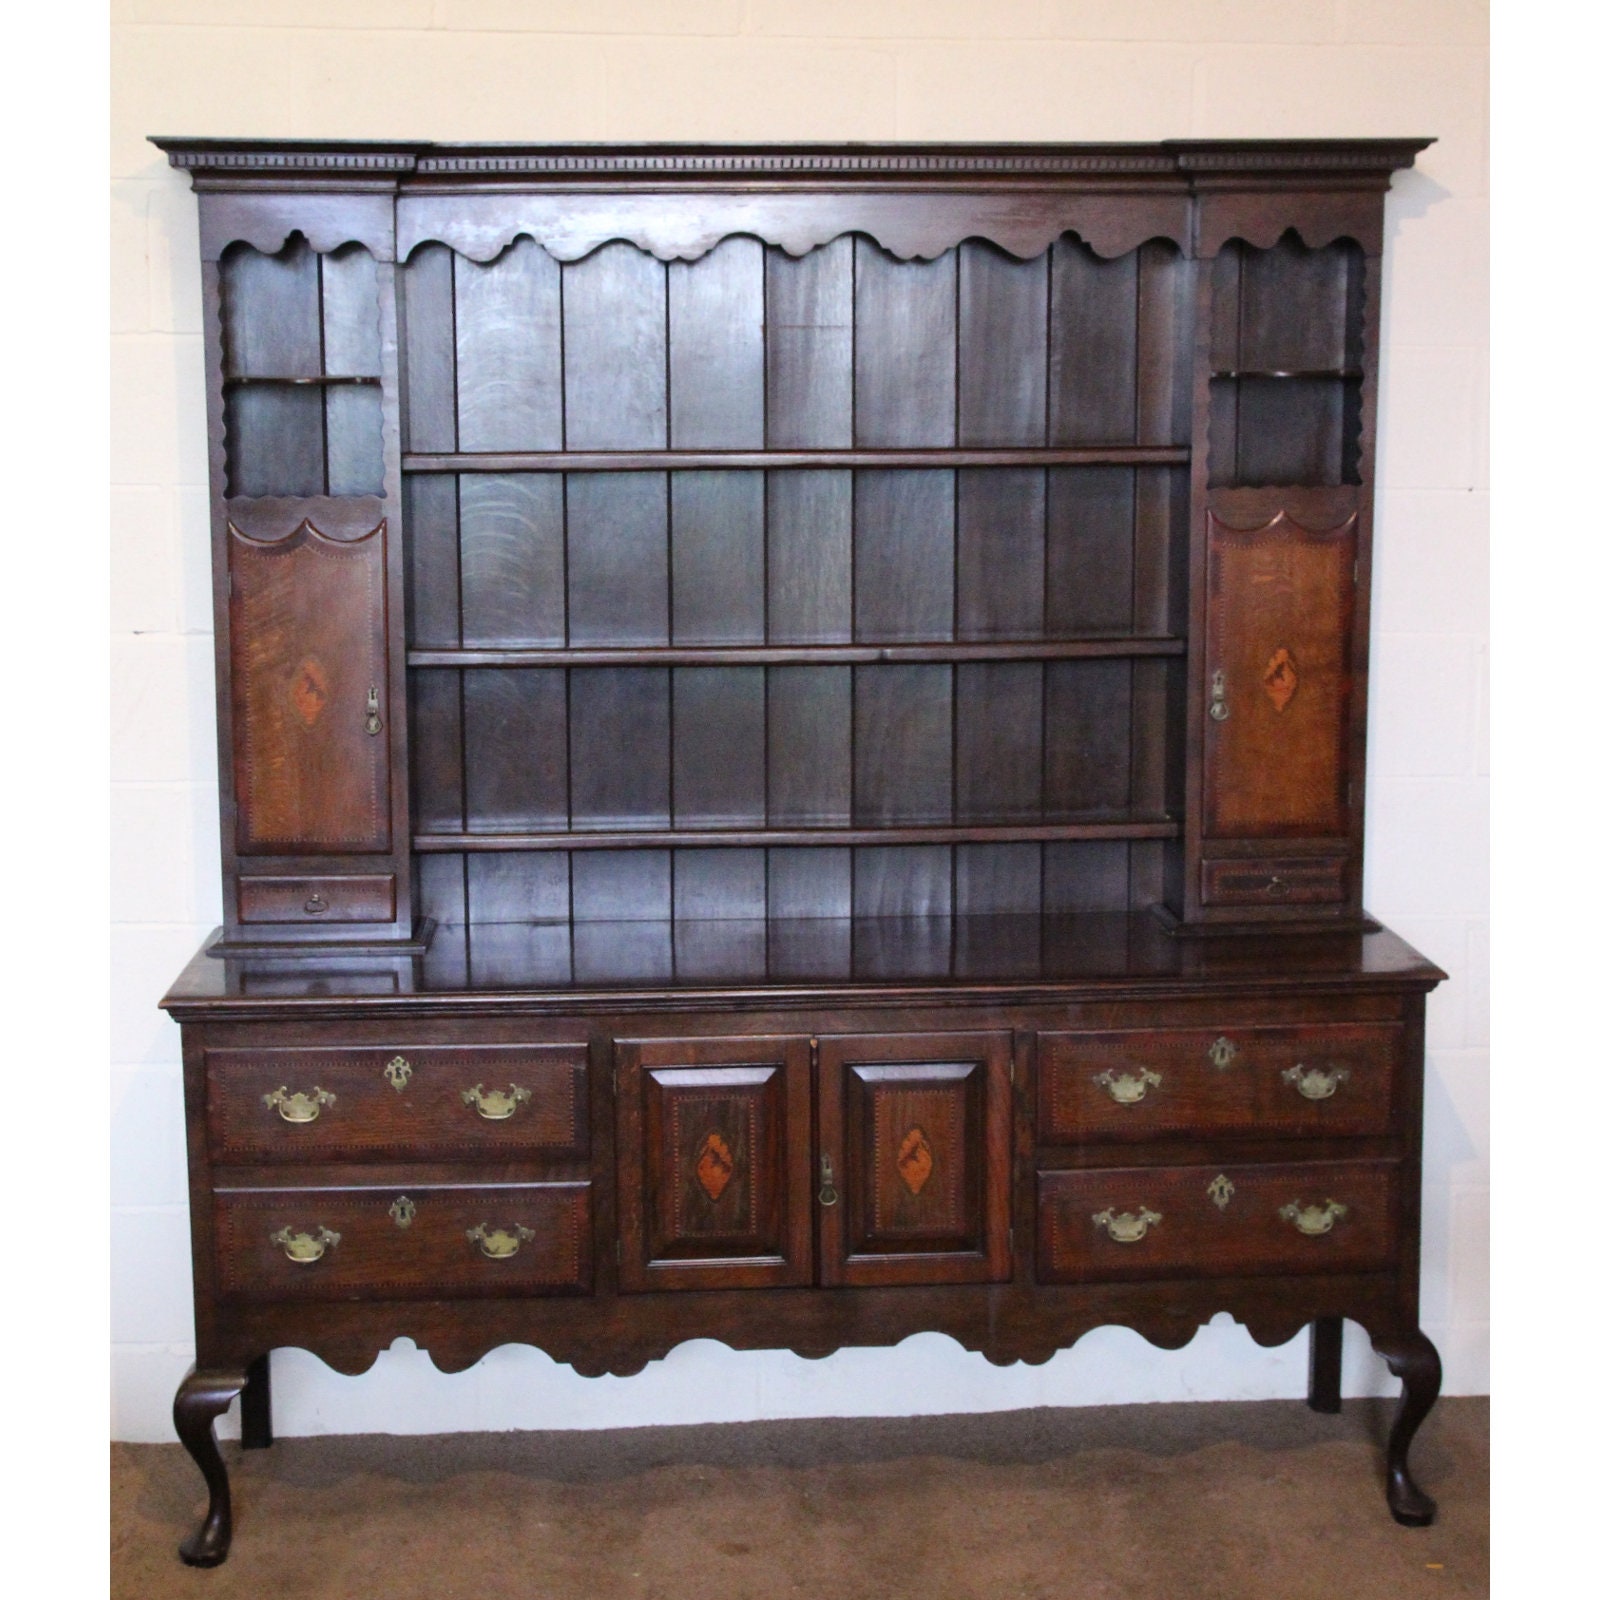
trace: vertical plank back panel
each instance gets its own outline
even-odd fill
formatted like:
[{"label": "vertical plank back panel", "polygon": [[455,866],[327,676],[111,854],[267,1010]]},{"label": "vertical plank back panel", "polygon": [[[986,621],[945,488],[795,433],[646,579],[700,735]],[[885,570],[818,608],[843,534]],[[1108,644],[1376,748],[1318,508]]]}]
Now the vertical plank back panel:
[{"label": "vertical plank back panel", "polygon": [[634,245],[618,241],[563,267],[564,383],[567,449],[664,449],[667,444],[666,268]]},{"label": "vertical plank back panel", "polygon": [[963,844],[955,847],[955,914],[959,916],[1038,915],[1042,901],[1042,845],[1032,842],[994,844]]},{"label": "vertical plank back panel", "polygon": [[674,449],[760,449],[765,437],[764,320],[765,264],[763,245],[752,237],[727,238],[697,261],[670,263],[667,273],[670,416],[669,436]]},{"label": "vertical plank back panel", "polygon": [[468,831],[485,832],[562,828],[567,826],[567,715],[565,673],[559,669],[472,668],[463,672],[464,735],[466,754],[466,810]]},{"label": "vertical plank back panel", "polygon": [[572,822],[573,829],[667,828],[670,824],[671,753],[669,668],[570,668],[570,759]]},{"label": "vertical plank back panel", "polygon": [[417,452],[453,452],[457,447],[456,419],[454,252],[442,244],[426,244],[413,253],[401,274],[405,361],[407,448]]},{"label": "vertical plank back panel", "polygon": [[462,642],[469,648],[561,646],[565,640],[565,572],[563,482],[559,474],[471,474],[462,475],[460,493],[460,561]]},{"label": "vertical plank back panel", "polygon": [[420,648],[448,648],[460,644],[459,551],[457,517],[457,478],[452,475],[415,474],[404,478],[404,492],[410,641]]},{"label": "vertical plank back panel", "polygon": [[764,674],[760,667],[692,667],[673,670],[673,822],[680,828],[762,826],[766,819],[765,768],[766,752]]},{"label": "vertical plank back panel", "polygon": [[954,471],[863,470],[855,474],[854,518],[855,534],[855,637],[862,642],[931,641],[951,639],[954,622]]},{"label": "vertical plank back panel", "polygon": [[848,642],[852,636],[853,559],[853,482],[849,471],[795,470],[767,474],[767,638],[772,644]]},{"label": "vertical plank back panel", "polygon": [[1057,445],[1086,445],[1133,442],[1137,423],[1137,353],[1138,255],[1135,251],[1106,262],[1071,237],[1051,247],[1050,442]]},{"label": "vertical plank back panel", "polygon": [[946,665],[866,665],[854,669],[854,817],[859,826],[873,826],[906,823],[948,823],[952,815],[952,669]]},{"label": "vertical plank back panel", "polygon": [[957,254],[953,250],[931,261],[899,261],[866,237],[856,239],[855,322],[855,443],[862,447],[943,447],[955,443]]},{"label": "vertical plank back panel", "polygon": [[464,826],[461,695],[461,673],[455,670],[435,668],[412,671],[411,678],[411,759],[414,826],[425,832],[458,832]]},{"label": "vertical plank back panel", "polygon": [[1040,638],[1044,634],[1046,475],[1041,469],[994,469],[964,470],[957,474],[958,578],[955,631],[957,639],[979,641]]},{"label": "vertical plank back panel", "polygon": [[1050,822],[1119,815],[1128,809],[1130,789],[1131,662],[1113,659],[1049,662],[1045,671],[1045,816]]},{"label": "vertical plank back panel", "polygon": [[567,566],[569,642],[575,646],[665,645],[669,639],[668,474],[652,473],[573,473],[567,477]]},{"label": "vertical plank back panel", "polygon": [[765,601],[764,484],[761,472],[678,472],[671,474],[672,543],[672,634],[674,644],[714,646],[763,643]]},{"label": "vertical plank back panel", "polygon": [[379,376],[382,366],[377,267],[374,257],[360,245],[348,245],[321,257],[321,274],[324,371],[331,375]]},{"label": "vertical plank back panel", "polygon": [[561,355],[561,268],[533,240],[521,237],[486,266],[460,256],[455,263],[455,321],[459,448],[463,451],[557,450],[562,442]]},{"label": "vertical plank back panel", "polygon": [[766,252],[766,354],[767,445],[771,448],[849,449],[853,439],[854,241],[845,236],[795,259],[774,248]]},{"label": "vertical plank back panel", "polygon": [[984,241],[969,241],[960,247],[959,386],[958,444],[975,447],[1042,446],[1046,440],[1046,400],[1048,376],[1048,256],[1020,262]]},{"label": "vertical plank back panel", "polygon": [[1042,781],[1043,669],[1039,662],[1004,662],[1000,663],[963,663],[956,668],[955,820],[962,823],[1017,824],[1038,821]]},{"label": "vertical plank back panel", "polygon": [[846,826],[851,821],[852,721],[851,668],[841,666],[794,666],[767,668],[767,717],[768,819],[771,826],[798,827]]},{"label": "vertical plank back panel", "polygon": [[242,244],[229,247],[221,261],[224,356],[229,376],[286,377],[318,376],[323,372],[319,259],[300,234],[295,234],[280,254],[268,255]]},{"label": "vertical plank back panel", "polygon": [[1049,476],[1046,630],[1050,636],[1125,633],[1132,624],[1134,565],[1134,472],[1122,467],[1051,469]]},{"label": "vertical plank back panel", "polygon": [[952,912],[952,854],[949,846],[869,846],[854,850],[853,914],[856,919],[949,917]]}]

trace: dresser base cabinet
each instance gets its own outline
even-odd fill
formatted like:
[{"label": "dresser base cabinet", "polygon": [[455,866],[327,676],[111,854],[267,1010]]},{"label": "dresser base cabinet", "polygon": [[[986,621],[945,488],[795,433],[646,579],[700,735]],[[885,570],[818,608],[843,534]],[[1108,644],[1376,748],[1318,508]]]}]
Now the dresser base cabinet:
[{"label": "dresser base cabinet", "polygon": [[1223,1311],[1271,1344],[1313,1327],[1312,1404],[1336,1406],[1341,1323],[1359,1321],[1404,1385],[1390,1448],[1390,1507],[1403,1522],[1432,1515],[1405,1462],[1440,1375],[1417,1318],[1423,1001],[1442,974],[1366,917],[1363,900],[1367,693],[1385,192],[1428,139],[1192,141],[1118,145],[567,146],[156,139],[196,190],[207,391],[223,927],[165,1000],[184,1033],[198,1361],[175,1412],[212,1495],[185,1560],[222,1560],[231,1516],[213,1418],[242,1393],[246,1445],[271,1442],[266,1354],[291,1345],[358,1373],[403,1333],[453,1371],[507,1342],[530,1343],[584,1374],[631,1374],[690,1338],[817,1355],[936,1330],[997,1362],[1041,1362],[1106,1323],[1174,1348]]},{"label": "dresser base cabinet", "polygon": [[[655,984],[551,991],[454,987],[449,952],[373,965],[195,960],[164,1003],[182,1023],[189,1119],[198,1353],[175,1407],[180,1436],[208,1478],[212,1504],[184,1559],[222,1560],[230,1527],[228,1487],[211,1420],[242,1392],[247,1447],[271,1442],[266,1353],[294,1345],[348,1374],[363,1371],[401,1334],[455,1372],[503,1343],[531,1343],[585,1375],[631,1374],[693,1337],[808,1356],[937,1330],[998,1363],[1045,1361],[1093,1328],[1115,1322],[1173,1349],[1222,1311],[1269,1345],[1312,1327],[1311,1405],[1336,1410],[1341,1322],[1359,1321],[1404,1387],[1389,1446],[1389,1506],[1401,1522],[1429,1521],[1433,1505],[1409,1478],[1406,1450],[1439,1390],[1439,1358],[1417,1324],[1422,1008],[1440,973],[1390,934],[1179,942],[1145,919],[1084,916],[1033,931],[1063,956],[1026,982],[898,977],[729,990]],[[854,936],[914,958],[929,930],[891,920]],[[670,931],[681,949],[706,930],[681,924]]]}]

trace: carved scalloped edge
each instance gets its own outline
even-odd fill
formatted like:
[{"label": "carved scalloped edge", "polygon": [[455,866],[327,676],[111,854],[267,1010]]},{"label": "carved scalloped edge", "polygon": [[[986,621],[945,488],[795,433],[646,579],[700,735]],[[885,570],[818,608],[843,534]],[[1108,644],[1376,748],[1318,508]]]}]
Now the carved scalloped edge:
[{"label": "carved scalloped edge", "polygon": [[1353,532],[1360,515],[1359,509],[1353,510],[1338,522],[1327,526],[1312,526],[1286,509],[1281,509],[1265,521],[1241,526],[1223,519],[1214,508],[1208,508],[1207,517],[1212,526],[1226,533],[1243,536],[1251,536],[1270,533],[1280,528],[1295,530],[1310,538],[1328,538]]},{"label": "carved scalloped edge", "polygon": [[[437,1371],[448,1375],[467,1371],[498,1349],[517,1345],[537,1350],[587,1378],[635,1376],[682,1345],[704,1339],[704,1335],[658,1338],[631,1337],[608,1348],[602,1336],[577,1332],[560,1337],[506,1339],[480,1335],[427,1342],[401,1328],[384,1344],[355,1339],[291,1342],[342,1375],[359,1376],[371,1370],[381,1355],[404,1339],[426,1355]],[[943,1328],[931,1327],[919,1331],[940,1333],[995,1366],[1043,1365],[1099,1327],[1125,1327],[1158,1348],[1171,1351],[1185,1347],[1227,1307],[1217,1306],[1210,1315],[1149,1313],[1132,1322],[1093,1320],[1062,1325],[1051,1340],[1043,1342],[1008,1337],[1002,1328],[989,1337],[970,1341]],[[1234,1317],[1257,1345],[1277,1348],[1295,1337],[1311,1320],[1305,1315]],[[740,1343],[712,1339],[732,1351],[786,1350],[807,1360],[825,1359],[842,1349],[863,1347],[847,1339],[808,1343]],[[871,1348],[894,1349],[918,1333],[909,1333],[900,1339]],[[1381,1335],[1376,1322],[1370,1327],[1375,1339]]]},{"label": "carved scalloped edge", "polygon": [[[295,525],[285,534],[264,535],[241,528],[231,508],[250,503],[234,500],[228,503],[227,524],[230,535],[244,545],[284,555],[313,540],[339,553],[346,553],[385,532],[387,520],[380,509],[376,523],[363,531],[349,536],[326,531],[314,521],[312,515],[305,514],[303,507]],[[295,506],[295,502],[263,500],[252,504],[272,507]],[[365,516],[351,521],[366,521]]]}]

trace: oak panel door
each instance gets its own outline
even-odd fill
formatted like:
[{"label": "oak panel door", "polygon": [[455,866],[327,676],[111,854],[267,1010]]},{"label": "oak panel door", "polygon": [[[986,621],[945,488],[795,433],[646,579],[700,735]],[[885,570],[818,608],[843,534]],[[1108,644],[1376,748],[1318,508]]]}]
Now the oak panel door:
[{"label": "oak panel door", "polygon": [[825,1284],[919,1284],[1006,1281],[1010,1276],[1011,1041],[1006,1032],[839,1037],[819,1042],[818,1148],[821,1281]]},{"label": "oak panel door", "polygon": [[1207,838],[1342,837],[1349,829],[1352,674],[1351,636],[1356,587],[1357,517],[1326,531],[1307,530],[1282,512],[1257,529],[1236,529],[1208,514],[1208,540],[1204,807]]},{"label": "oak panel door", "polygon": [[385,521],[353,541],[327,538],[308,518],[289,537],[268,543],[249,538],[229,524],[235,794],[237,805],[237,849],[242,853],[385,852],[390,845],[390,785],[387,690]]},{"label": "oak panel door", "polygon": [[809,1042],[801,1037],[617,1041],[620,1284],[626,1290],[771,1287],[810,1283],[813,1275],[812,1242]]}]

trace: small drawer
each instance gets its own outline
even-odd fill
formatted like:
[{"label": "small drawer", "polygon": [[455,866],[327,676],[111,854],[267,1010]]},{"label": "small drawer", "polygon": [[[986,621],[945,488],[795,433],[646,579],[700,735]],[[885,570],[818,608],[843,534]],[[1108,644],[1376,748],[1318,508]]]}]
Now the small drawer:
[{"label": "small drawer", "polygon": [[238,884],[239,919],[242,924],[307,924],[393,921],[395,913],[395,881],[393,875],[321,875],[240,877]]},{"label": "small drawer", "polygon": [[222,1294],[255,1299],[393,1299],[588,1292],[593,1284],[589,1185],[584,1182],[449,1188],[321,1188],[216,1192],[214,1199],[216,1267]]},{"label": "small drawer", "polygon": [[1043,1283],[1376,1270],[1392,1265],[1396,1257],[1398,1172],[1394,1164],[1373,1162],[1108,1169],[1039,1173],[1038,1274]]},{"label": "small drawer", "polygon": [[1383,1135],[1389,1128],[1395,1079],[1402,1056],[1403,1030],[1399,1025],[1375,1023],[1039,1034],[1038,1045],[1039,1139],[1044,1145],[1157,1138],[1176,1132],[1235,1134],[1286,1132],[1342,1136]]},{"label": "small drawer", "polygon": [[396,1045],[331,1049],[214,1049],[206,1052],[208,1131],[213,1158],[220,1162],[327,1160],[496,1158],[533,1153],[555,1157],[584,1157],[589,1147],[587,1046],[579,1045],[418,1046]]},{"label": "small drawer", "polygon": [[1340,904],[1346,899],[1347,858],[1289,857],[1266,859],[1209,859],[1202,862],[1201,886],[1203,904],[1219,906],[1278,906]]}]

